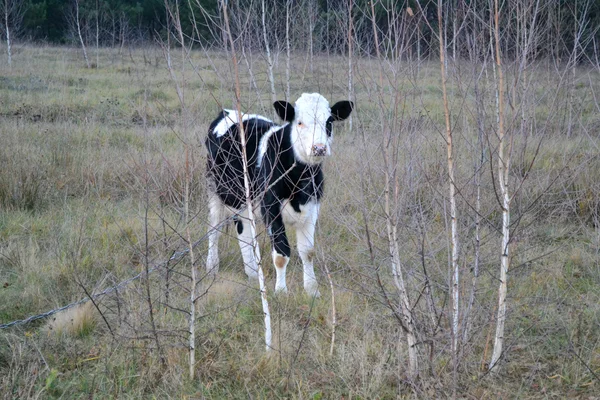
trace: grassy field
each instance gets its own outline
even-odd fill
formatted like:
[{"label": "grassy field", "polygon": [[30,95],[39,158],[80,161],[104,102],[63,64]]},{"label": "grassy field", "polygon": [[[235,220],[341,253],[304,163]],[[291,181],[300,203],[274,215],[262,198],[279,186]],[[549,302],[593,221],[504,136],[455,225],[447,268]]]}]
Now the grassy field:
[{"label": "grassy field", "polygon": [[[187,324],[189,258],[170,263],[98,300],[45,319],[0,331],[0,392],[4,398],[444,398],[452,395],[453,378],[450,352],[447,187],[443,115],[438,61],[378,63],[374,60],[354,60],[354,101],[358,104],[352,120],[336,127],[333,156],[326,164],[326,194],[317,232],[317,267],[322,297],[316,300],[303,295],[301,264],[295,251],[288,272],[289,295],[270,294],[275,344],[269,355],[264,352],[262,312],[257,284],[246,280],[232,227],[221,240],[221,271],[216,280],[204,276],[198,308],[195,379],[188,379]],[[161,49],[99,50],[96,69],[86,69],[77,48],[18,47],[12,68],[0,63],[0,323],[21,319],[76,301],[145,271],[184,248],[187,225],[195,241],[207,232],[203,143],[207,128],[222,106],[233,106],[233,73],[227,54],[197,52],[183,58],[180,50],[172,50],[172,75]],[[457,186],[459,190],[461,297],[464,307],[470,293],[475,259],[476,175],[481,183],[479,274],[468,334],[462,341],[457,390],[465,398],[595,398],[600,395],[600,114],[600,73],[582,65],[573,75],[550,63],[533,64],[509,100],[508,128],[514,135],[511,187],[514,191],[506,350],[500,374],[486,374],[495,326],[500,246],[501,210],[496,199],[495,96],[491,69],[457,61],[450,67],[449,96],[456,141]],[[394,132],[399,195],[396,207],[403,268],[418,325],[421,380],[416,385],[407,380],[406,340],[394,312],[398,297],[391,280],[383,207],[383,135],[385,128]],[[348,98],[347,58],[316,58],[312,66],[301,53],[294,58],[290,97],[297,98],[302,92],[319,91],[332,102]],[[244,108],[273,117],[264,59],[249,53],[240,63]],[[335,289],[336,340],[330,356],[333,307],[324,265],[329,268]],[[277,93],[284,99],[284,54],[276,64]],[[198,269],[203,272],[207,245],[201,241],[195,252]],[[184,212],[186,183],[191,193],[189,225]],[[261,227],[262,254],[270,254],[268,240]],[[275,284],[269,261],[265,263],[269,289]],[[507,82],[517,75],[507,66]]]}]

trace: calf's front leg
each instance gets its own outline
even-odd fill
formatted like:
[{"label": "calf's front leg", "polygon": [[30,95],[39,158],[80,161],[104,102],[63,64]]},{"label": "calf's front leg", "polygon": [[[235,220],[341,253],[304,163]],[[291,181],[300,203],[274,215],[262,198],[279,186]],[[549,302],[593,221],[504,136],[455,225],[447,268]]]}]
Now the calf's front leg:
[{"label": "calf's front leg", "polygon": [[317,282],[314,270],[314,259],[315,255],[314,246],[314,234],[319,212],[319,204],[312,204],[304,209],[308,214],[303,224],[297,226],[297,246],[303,265],[304,290],[310,296],[320,297],[320,293],[318,289],[318,282]]},{"label": "calf's front leg", "polygon": [[281,206],[278,201],[264,206],[263,213],[266,225],[268,228],[273,248],[272,253],[273,262],[276,270],[276,279],[275,292],[287,292],[286,277],[286,269],[289,262],[291,252],[288,240],[286,234],[285,228],[281,214]]}]

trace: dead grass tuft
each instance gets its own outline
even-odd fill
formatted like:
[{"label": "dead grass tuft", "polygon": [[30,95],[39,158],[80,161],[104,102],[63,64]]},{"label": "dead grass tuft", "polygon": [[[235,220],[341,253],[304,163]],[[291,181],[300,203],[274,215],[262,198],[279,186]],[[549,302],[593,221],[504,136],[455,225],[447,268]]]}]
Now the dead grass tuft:
[{"label": "dead grass tuft", "polygon": [[84,337],[90,335],[95,329],[98,323],[98,315],[96,310],[91,302],[88,302],[64,311],[57,314],[49,321],[43,329],[50,335],[60,336],[65,335],[73,337]]}]

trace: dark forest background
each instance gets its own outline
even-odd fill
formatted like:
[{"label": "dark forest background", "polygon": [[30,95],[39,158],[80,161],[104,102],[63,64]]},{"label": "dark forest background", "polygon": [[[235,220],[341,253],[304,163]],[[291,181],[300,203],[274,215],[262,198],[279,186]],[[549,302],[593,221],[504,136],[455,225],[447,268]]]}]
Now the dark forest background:
[{"label": "dark forest background", "polygon": [[[222,19],[218,1],[211,0],[0,0],[0,5],[19,4],[11,10],[4,12],[1,24],[3,40],[8,24],[13,40],[54,44],[70,44],[78,41],[76,25],[77,11],[83,37],[86,43],[107,47],[141,45],[167,36],[167,30],[176,29],[166,23],[167,9],[178,10],[183,31],[196,45],[211,48],[225,48],[221,33]],[[557,61],[575,54],[578,62],[596,61],[600,43],[600,0],[541,0],[520,10],[518,1],[506,1],[502,24],[504,57],[514,57],[528,36],[534,37],[532,57],[537,58],[550,56]],[[300,50],[309,46],[316,53],[342,53],[347,51],[347,32],[349,9],[352,16],[355,51],[364,54],[372,54],[374,50],[370,17],[370,3],[366,0],[266,0],[266,18],[271,44],[282,49],[286,36],[286,16],[289,23],[289,33],[294,49]],[[399,47],[423,58],[436,53],[437,14],[437,1],[425,0],[382,0],[375,3],[378,27],[384,35],[395,37]],[[490,2],[486,0],[453,0],[444,2],[443,11],[448,44],[452,56],[466,56],[469,48],[486,48],[473,42],[488,43],[488,37],[475,26],[490,21],[491,15]],[[264,42],[262,31],[262,0],[229,0],[234,34],[248,49],[262,49]],[[516,18],[518,12],[535,12],[539,15],[537,26],[521,26]],[[536,30],[534,35],[528,35],[528,29]]]}]

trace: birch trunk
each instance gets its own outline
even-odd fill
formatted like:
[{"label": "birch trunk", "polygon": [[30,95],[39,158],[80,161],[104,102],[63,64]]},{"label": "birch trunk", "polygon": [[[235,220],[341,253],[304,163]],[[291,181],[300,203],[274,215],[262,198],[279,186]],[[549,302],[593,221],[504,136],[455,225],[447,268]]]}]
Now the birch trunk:
[{"label": "birch trunk", "polygon": [[197,272],[195,264],[194,249],[189,226],[189,199],[190,193],[189,193],[191,174],[189,170],[188,150],[186,147],[186,174],[187,176],[185,188],[185,205],[186,233],[190,258],[190,304],[189,327],[189,374],[190,380],[194,380],[195,370],[195,322],[196,318],[197,284]]},{"label": "birch trunk", "polygon": [[80,23],[79,14],[79,0],[76,0],[76,9],[75,7],[76,15],[76,25],[78,36],[79,37],[83,52],[87,68],[89,69],[90,68],[90,64],[86,48],[85,43],[82,36]]},{"label": "birch trunk", "polygon": [[290,1],[286,1],[286,100],[290,102],[290,62],[291,56],[290,39],[289,35],[290,19]]},{"label": "birch trunk", "polygon": [[[479,161],[475,162],[474,175],[476,190],[475,217],[475,240],[474,257],[473,274],[471,284],[471,289],[468,302],[467,307],[464,313],[464,323],[462,335],[462,342],[464,346],[468,341],[468,336],[471,329],[472,322],[471,313],[475,301],[479,271],[480,249],[481,239],[480,241],[481,210],[481,172],[485,159],[485,155],[483,145],[483,127],[482,123],[478,123],[478,145],[480,152]],[[478,92],[477,83],[475,83],[475,97],[479,97]],[[477,119],[480,120],[479,114]]]},{"label": "birch trunk", "polygon": [[5,16],[6,37],[7,46],[8,64],[8,65],[12,67],[12,56],[11,39],[10,32],[8,24],[8,13],[6,13]]},{"label": "birch trunk", "polygon": [[[353,100],[353,96],[352,78],[353,80],[352,72],[353,68],[352,59],[352,33],[353,27],[352,10],[353,0],[348,0],[348,38],[347,36],[348,44],[348,99]],[[352,131],[352,122],[353,118],[351,115],[348,120],[348,125],[349,131]]]},{"label": "birch trunk", "polygon": [[498,0],[495,0],[494,30],[495,44],[496,66],[498,78],[497,83],[497,114],[499,143],[498,152],[498,176],[500,189],[502,200],[502,244],[500,274],[500,281],[498,301],[497,323],[492,357],[490,363],[490,372],[499,372],[498,363],[502,355],[504,340],[504,329],[506,318],[507,274],[509,268],[510,216],[510,198],[508,190],[508,175],[510,164],[510,152],[505,151],[507,137],[504,130],[504,86],[500,52]]},{"label": "birch trunk", "polygon": [[[406,337],[407,341],[409,365],[409,376],[413,379],[417,378],[418,374],[418,357],[416,345],[417,343],[415,332],[416,332],[406,285],[401,270],[399,250],[397,238],[397,228],[394,220],[390,213],[390,195],[389,191],[390,187],[390,176],[386,171],[385,207],[386,215],[386,225],[388,237],[390,256],[391,254],[391,266],[394,283],[399,294],[400,300],[400,309],[405,328]],[[388,150],[384,150],[384,157],[387,158]]]},{"label": "birch trunk", "polygon": [[450,115],[447,96],[447,81],[446,38],[442,29],[442,1],[438,0],[438,21],[440,50],[440,64],[446,132],[448,173],[449,183],[450,210],[451,220],[451,259],[452,281],[452,348],[454,369],[455,375],[458,362],[458,344],[459,312],[459,275],[458,252],[459,248],[458,235],[456,197],[456,192],[454,171],[453,148],[453,138],[450,120]]},{"label": "birch trunk", "polygon": [[[246,199],[246,206],[249,218],[254,255],[258,269],[258,274],[261,297],[261,301],[264,314],[265,328],[265,344],[267,353],[271,348],[272,338],[271,321],[269,305],[267,297],[264,275],[261,263],[260,251],[256,234],[256,223],[253,211],[253,206],[251,197],[247,155],[246,148],[246,136],[242,122],[238,125],[240,135],[244,181],[244,186]],[[236,109],[238,121],[242,121],[241,102],[241,95],[239,73],[237,66],[237,59],[234,44],[229,25],[229,21],[226,2],[225,0],[221,0],[222,4],[225,27],[231,49],[235,79]]]},{"label": "birch trunk", "polygon": [[[381,104],[381,120],[384,125],[383,129],[384,133],[384,143],[383,150],[385,174],[385,180],[384,193],[386,226],[390,256],[391,267],[394,283],[399,295],[400,309],[400,313],[407,341],[409,364],[409,377],[414,380],[418,378],[418,359],[416,333],[416,329],[409,300],[408,293],[401,269],[397,233],[397,223],[395,217],[395,211],[398,201],[399,182],[395,180],[394,203],[394,210],[392,210],[390,189],[393,176],[390,172],[391,165],[389,154],[390,153],[391,133],[389,128],[385,126],[385,117],[383,113],[383,104]],[[374,36],[377,59],[380,61],[379,70],[379,89],[383,88],[383,73],[381,65],[381,57],[379,47],[379,42],[373,2],[371,2],[371,19]],[[380,91],[379,95],[381,99],[383,95]]]},{"label": "birch trunk", "polygon": [[96,13],[95,17],[96,27],[96,36],[95,34],[96,42],[96,68],[98,68],[99,64],[99,11],[98,0],[96,0]]},{"label": "birch trunk", "polygon": [[5,0],[3,5],[4,7],[3,13],[6,38],[7,48],[8,64],[10,68],[12,65],[12,49],[11,36],[9,27],[9,23],[11,11],[11,5],[9,1]]}]

